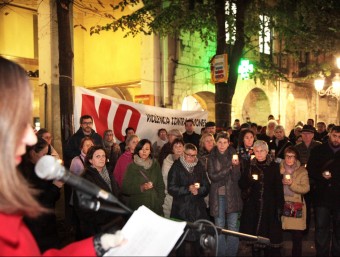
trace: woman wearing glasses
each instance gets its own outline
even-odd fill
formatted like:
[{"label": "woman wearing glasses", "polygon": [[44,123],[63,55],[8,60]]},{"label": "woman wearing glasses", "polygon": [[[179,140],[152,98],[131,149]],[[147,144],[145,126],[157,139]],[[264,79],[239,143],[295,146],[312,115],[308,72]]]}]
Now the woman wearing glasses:
[{"label": "woman wearing glasses", "polygon": [[[168,176],[168,193],[173,197],[173,201],[171,211],[170,218],[193,222],[199,219],[207,219],[208,217],[206,210],[206,206],[204,198],[209,192],[209,183],[203,165],[197,160],[197,150],[196,146],[190,143],[184,144],[184,155],[181,155],[174,163],[170,169]],[[200,248],[200,236],[198,232],[191,230],[187,235],[184,242],[177,251],[177,256],[186,256],[185,251],[186,245],[189,245],[191,249],[191,256],[201,256],[202,252]]]},{"label": "woman wearing glasses", "polygon": [[249,243],[252,247],[252,252],[253,256],[261,256],[261,251],[264,250],[264,256],[281,256],[280,249],[282,241],[282,233],[281,216],[284,203],[282,179],[280,172],[279,164],[274,162],[268,154],[268,146],[266,142],[262,140],[259,140],[255,142],[253,147],[255,156],[250,163],[250,168],[248,173],[243,173],[239,182],[239,184],[242,190],[248,190],[249,192],[248,198],[244,200],[244,204],[240,224],[240,232],[257,236],[265,237],[270,239],[270,243],[268,246],[260,244],[254,241],[250,241]]},{"label": "woman wearing glasses", "polygon": [[291,232],[293,245],[292,250],[292,256],[302,256],[302,242],[303,232],[306,228],[306,206],[303,197],[310,189],[308,173],[304,166],[301,166],[299,159],[299,154],[295,147],[291,146],[285,149],[284,154],[284,160],[280,166],[280,171],[283,176],[282,183],[283,183],[285,203],[283,211],[282,222],[282,228]]},{"label": "woman wearing glasses", "polygon": [[[235,149],[230,146],[230,140],[228,132],[221,132],[217,134],[216,141],[216,145],[211,152],[208,161],[208,174],[211,181],[211,186],[209,195],[210,213],[215,219],[215,225],[224,228],[227,226],[228,230],[238,231],[238,215],[242,208],[241,192],[238,183],[241,175],[240,170],[239,163]],[[238,237],[228,235],[227,237],[222,233],[218,238],[218,256],[237,256],[239,241]]]}]

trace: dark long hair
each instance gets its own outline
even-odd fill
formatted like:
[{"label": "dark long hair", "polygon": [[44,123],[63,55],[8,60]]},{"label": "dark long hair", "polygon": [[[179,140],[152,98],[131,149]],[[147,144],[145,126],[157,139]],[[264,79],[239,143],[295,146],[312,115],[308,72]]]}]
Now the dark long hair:
[{"label": "dark long hair", "polygon": [[149,157],[152,158],[153,158],[153,151],[151,141],[147,139],[143,139],[139,141],[134,151],[134,155],[138,155],[139,157],[139,152],[143,147],[144,145],[148,143],[150,146],[150,153]]}]

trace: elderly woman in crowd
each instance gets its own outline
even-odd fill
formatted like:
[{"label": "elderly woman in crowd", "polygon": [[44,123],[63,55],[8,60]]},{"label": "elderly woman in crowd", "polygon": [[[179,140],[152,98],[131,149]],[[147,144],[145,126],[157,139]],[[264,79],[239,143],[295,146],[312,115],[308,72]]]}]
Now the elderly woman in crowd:
[{"label": "elderly woman in crowd", "polygon": [[257,139],[265,141],[268,144],[273,139],[274,135],[274,130],[275,128],[278,124],[276,120],[272,119],[267,121],[267,126],[266,126],[261,129],[265,129],[265,133],[260,133],[262,134],[257,135]]},{"label": "elderly woman in crowd", "polygon": [[177,138],[179,138],[183,139],[183,135],[181,133],[178,129],[172,129],[168,131],[168,142],[164,144],[159,153],[158,160],[161,167],[162,167],[164,159],[170,154],[172,153],[171,143]]},{"label": "elderly woman in crowd", "polygon": [[[206,210],[206,206],[204,198],[208,193],[209,189],[209,183],[203,165],[197,160],[197,150],[196,146],[190,143],[184,144],[184,155],[181,155],[180,158],[175,161],[170,170],[168,176],[168,191],[171,196],[173,196],[173,201],[170,218],[193,222],[199,219],[207,219],[208,217]],[[177,256],[185,256],[186,251],[185,250],[187,244],[191,246],[191,256],[198,256],[202,255],[200,247],[200,238],[197,231],[190,231],[186,237],[184,242],[177,251]]]},{"label": "elderly woman in crowd", "polygon": [[167,218],[171,217],[170,216],[173,198],[169,194],[167,190],[168,176],[169,171],[174,162],[175,161],[183,155],[184,151],[184,143],[183,139],[177,138],[172,142],[172,150],[173,154],[169,154],[165,160],[164,160],[162,168],[162,173],[163,179],[165,186],[165,198],[163,206],[164,216]]},{"label": "elderly woman in crowd", "polygon": [[127,137],[125,142],[126,144],[126,149],[124,153],[119,157],[115,166],[113,174],[117,182],[119,187],[121,188],[124,175],[126,171],[128,165],[133,162],[133,155],[136,147],[139,141],[139,137],[134,134]]},{"label": "elderly woman in crowd", "polygon": [[[216,145],[211,152],[208,162],[208,172],[211,182],[211,186],[209,195],[210,211],[210,215],[215,218],[215,225],[223,228],[227,226],[228,229],[234,231],[238,231],[238,215],[242,208],[241,192],[238,183],[241,176],[239,163],[237,158],[233,158],[233,156],[237,156],[235,149],[230,146],[230,140],[228,132],[221,132],[217,134],[216,141]],[[238,237],[228,235],[226,239],[225,234],[220,234],[218,240],[218,256],[237,256],[238,248],[239,241]]]},{"label": "elderly woman in crowd", "polygon": [[274,158],[274,151],[275,153],[275,160],[278,164],[279,163],[284,159],[284,151],[287,147],[292,145],[293,144],[289,141],[288,137],[285,136],[285,130],[283,126],[281,125],[277,125],[274,130],[274,136],[270,142],[268,146],[270,151]]},{"label": "elderly woman in crowd", "polygon": [[48,150],[47,155],[50,155],[55,157],[56,159],[60,159],[58,152],[55,150],[51,144],[52,142],[52,138],[53,138],[50,132],[45,128],[40,128],[42,129],[38,130],[36,134],[38,138],[41,138],[45,140],[48,144]]},{"label": "elderly woman in crowd", "polygon": [[108,170],[112,172],[120,155],[121,155],[121,150],[119,146],[119,144],[117,144],[114,138],[113,130],[109,129],[107,130],[105,130],[103,136],[103,144],[105,149],[107,153],[108,159]]},{"label": "elderly woman in crowd", "polygon": [[[95,211],[87,209],[86,207],[81,204],[82,197],[86,197],[89,199],[93,198],[77,191],[73,198],[75,211],[79,220],[80,228],[81,238],[85,238],[103,232],[114,225],[118,225],[122,220],[120,216],[104,210]],[[85,170],[82,176],[85,179],[89,181],[106,191],[111,193],[118,198],[120,196],[117,184],[111,172],[109,172],[106,165],[107,161],[106,151],[102,145],[94,145],[88,151],[85,160]]]},{"label": "elderly woman in crowd", "polygon": [[76,175],[81,175],[83,172],[85,168],[84,162],[85,164],[85,158],[89,148],[93,146],[94,144],[94,142],[92,138],[88,136],[85,136],[81,141],[80,145],[81,153],[80,155],[73,158],[71,162],[70,169],[70,171]]},{"label": "elderly woman in crowd", "polygon": [[306,227],[306,208],[303,195],[310,191],[308,173],[304,166],[301,166],[299,159],[299,154],[295,147],[291,146],[285,149],[284,153],[285,159],[280,165],[280,171],[283,176],[282,184],[283,183],[285,203],[283,211],[282,222],[282,228],[291,232],[293,245],[292,250],[292,256],[302,256],[302,242],[303,232]]},{"label": "elderly woman in crowd", "polygon": [[165,195],[165,189],[161,169],[157,160],[153,158],[152,151],[152,143],[147,139],[141,139],[138,143],[134,151],[133,158],[133,162],[128,166],[123,179],[122,186],[122,193],[127,196],[127,205],[133,210],[137,210],[140,206],[144,205],[157,214],[163,216],[163,206]]},{"label": "elderly woman in crowd", "polygon": [[253,256],[261,256],[261,250],[264,250],[265,256],[280,256],[280,248],[282,241],[282,229],[281,218],[284,201],[282,178],[280,171],[279,164],[272,161],[268,154],[268,146],[266,142],[261,140],[255,142],[253,147],[255,156],[256,157],[251,160],[249,173],[243,173],[239,182],[241,189],[249,191],[248,197],[244,202],[240,225],[240,232],[253,235],[265,237],[270,239],[270,245],[266,246],[252,242],[248,242],[252,245],[252,250]]}]

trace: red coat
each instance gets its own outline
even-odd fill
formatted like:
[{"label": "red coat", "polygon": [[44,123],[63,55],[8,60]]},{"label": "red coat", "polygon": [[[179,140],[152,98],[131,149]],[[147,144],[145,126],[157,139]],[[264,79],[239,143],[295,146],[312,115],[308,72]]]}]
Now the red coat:
[{"label": "red coat", "polygon": [[26,226],[23,221],[22,216],[18,215],[9,215],[0,213],[0,256],[96,256],[93,244],[93,238],[89,238],[69,245],[60,250],[56,249],[51,249],[41,254],[36,242],[29,230]]}]

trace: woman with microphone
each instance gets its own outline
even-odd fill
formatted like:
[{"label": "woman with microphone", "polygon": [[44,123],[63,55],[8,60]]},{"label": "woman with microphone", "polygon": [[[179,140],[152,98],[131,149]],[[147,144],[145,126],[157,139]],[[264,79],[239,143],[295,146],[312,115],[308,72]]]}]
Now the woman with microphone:
[{"label": "woman with microphone", "polygon": [[38,202],[35,197],[39,192],[35,191],[18,171],[17,167],[20,163],[26,151],[26,146],[32,146],[38,141],[30,123],[32,119],[32,89],[25,71],[18,65],[10,61],[0,57],[0,89],[2,97],[0,104],[0,115],[1,119],[0,128],[0,142],[6,151],[3,151],[0,156],[0,256],[101,256],[112,247],[117,247],[122,243],[123,239],[121,233],[97,235],[69,245],[61,249],[50,249],[41,253],[35,240],[31,233],[23,221],[23,217],[35,218],[50,211]]}]

